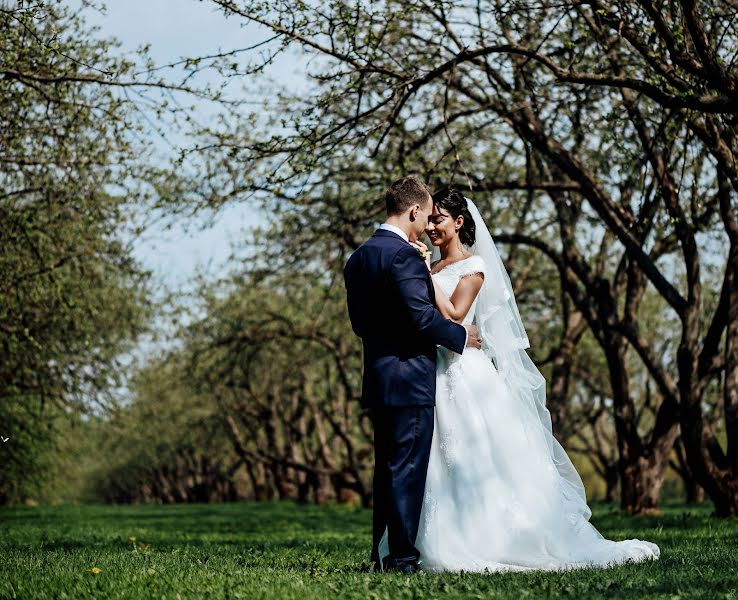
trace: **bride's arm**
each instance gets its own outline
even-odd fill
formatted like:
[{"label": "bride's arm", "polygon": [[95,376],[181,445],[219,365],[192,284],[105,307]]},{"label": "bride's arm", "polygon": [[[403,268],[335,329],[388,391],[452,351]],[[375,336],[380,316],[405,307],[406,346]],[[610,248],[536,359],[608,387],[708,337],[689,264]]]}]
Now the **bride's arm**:
[{"label": "bride's arm", "polygon": [[435,293],[436,304],[439,311],[446,318],[458,323],[462,321],[468,312],[474,300],[481,289],[484,279],[483,273],[474,273],[462,277],[456,287],[450,299],[432,277]]}]

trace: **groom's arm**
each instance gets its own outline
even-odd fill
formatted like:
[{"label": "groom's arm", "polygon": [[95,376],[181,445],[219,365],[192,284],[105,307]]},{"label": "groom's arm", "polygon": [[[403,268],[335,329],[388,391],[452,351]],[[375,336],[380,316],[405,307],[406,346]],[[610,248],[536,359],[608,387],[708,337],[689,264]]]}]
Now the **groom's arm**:
[{"label": "groom's arm", "polygon": [[467,331],[463,326],[445,319],[433,304],[429,296],[428,287],[428,271],[424,261],[413,245],[402,248],[394,257],[390,272],[391,281],[396,287],[411,320],[417,331],[434,343],[445,347],[459,354],[463,352],[467,339]]},{"label": "groom's arm", "polygon": [[354,279],[356,271],[355,261],[358,260],[355,252],[349,259],[344,267],[343,276],[344,274],[344,282],[347,294],[347,306],[351,325],[354,332],[358,337],[363,337],[364,331],[362,326],[363,322],[358,309],[358,301],[357,294],[355,290]]}]

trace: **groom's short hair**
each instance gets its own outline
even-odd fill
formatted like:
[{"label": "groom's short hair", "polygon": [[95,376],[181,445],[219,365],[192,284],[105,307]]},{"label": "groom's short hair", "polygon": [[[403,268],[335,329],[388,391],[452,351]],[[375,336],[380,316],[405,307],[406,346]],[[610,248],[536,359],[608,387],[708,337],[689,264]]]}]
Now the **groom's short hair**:
[{"label": "groom's short hair", "polygon": [[391,184],[386,193],[385,198],[387,214],[391,216],[403,214],[410,208],[416,204],[423,206],[428,202],[432,201],[431,192],[427,185],[415,176],[408,176],[397,180]]}]

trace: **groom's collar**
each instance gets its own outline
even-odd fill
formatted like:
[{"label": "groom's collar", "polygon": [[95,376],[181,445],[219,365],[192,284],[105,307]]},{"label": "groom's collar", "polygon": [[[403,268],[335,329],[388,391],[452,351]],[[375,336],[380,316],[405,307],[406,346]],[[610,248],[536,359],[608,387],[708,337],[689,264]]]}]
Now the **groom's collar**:
[{"label": "groom's collar", "polygon": [[379,230],[389,231],[401,237],[405,241],[409,243],[409,239],[406,233],[401,229],[393,225],[387,223],[383,223],[383,224],[379,226]]}]

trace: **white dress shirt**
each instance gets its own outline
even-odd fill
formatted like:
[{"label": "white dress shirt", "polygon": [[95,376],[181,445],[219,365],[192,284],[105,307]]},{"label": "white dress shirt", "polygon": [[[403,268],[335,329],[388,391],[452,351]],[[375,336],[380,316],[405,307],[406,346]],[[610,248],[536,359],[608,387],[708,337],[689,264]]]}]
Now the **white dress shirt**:
[{"label": "white dress shirt", "polygon": [[386,223],[384,223],[379,226],[379,229],[390,231],[402,237],[405,241],[409,243],[409,239],[407,234],[401,229],[393,225]]},{"label": "white dress shirt", "polygon": [[[387,223],[383,223],[378,228],[389,231],[394,233],[398,235],[402,238],[409,243],[409,239],[406,233],[401,229],[393,225]],[[469,333],[467,329],[466,334],[466,339],[464,347],[466,347],[466,341],[468,341],[468,337]]]}]

